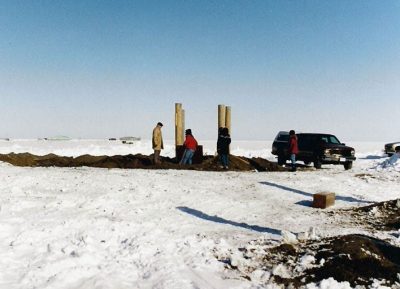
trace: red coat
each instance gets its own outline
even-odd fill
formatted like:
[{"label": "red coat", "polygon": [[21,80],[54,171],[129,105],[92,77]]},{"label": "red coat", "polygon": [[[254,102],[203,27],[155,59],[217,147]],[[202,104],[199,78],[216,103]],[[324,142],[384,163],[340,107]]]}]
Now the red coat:
[{"label": "red coat", "polygon": [[186,135],[186,137],[183,145],[184,145],[185,148],[190,149],[195,151],[197,148],[198,143],[197,142],[193,136],[191,135]]},{"label": "red coat", "polygon": [[291,136],[289,140],[289,154],[298,154],[298,145],[297,136],[293,135],[295,136]]}]

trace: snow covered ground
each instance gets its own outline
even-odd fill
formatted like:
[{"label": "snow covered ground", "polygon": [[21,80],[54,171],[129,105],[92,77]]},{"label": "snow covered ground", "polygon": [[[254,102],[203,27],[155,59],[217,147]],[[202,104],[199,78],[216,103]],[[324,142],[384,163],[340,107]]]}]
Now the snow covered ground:
[{"label": "snow covered ground", "polygon": [[[95,289],[154,288],[225,288],[279,288],[272,284],[265,284],[266,277],[247,280],[226,270],[223,263],[214,256],[228,254],[239,263],[245,261],[238,256],[238,249],[253,241],[274,240],[279,241],[290,232],[297,233],[313,231],[321,237],[349,233],[366,233],[363,228],[352,226],[341,218],[327,217],[326,210],[311,209],[312,194],[323,191],[336,192],[336,204],[331,211],[400,197],[400,163],[385,169],[381,165],[387,158],[382,154],[383,143],[351,143],[347,144],[355,147],[358,159],[351,170],[345,171],[342,166],[323,166],[323,170],[272,173],[176,171],[172,170],[129,170],[89,168],[21,168],[0,162],[0,288],[91,288]],[[0,141],[0,153],[25,152],[41,155],[52,153],[68,156],[76,156],[84,154],[105,155],[151,153],[150,141],[143,141],[130,145],[100,140],[46,141],[29,140]],[[271,142],[239,142],[232,143],[232,153],[249,157],[258,156],[274,160],[270,153]],[[323,284],[309,288],[350,288],[348,284],[326,279]],[[215,141],[203,142],[205,153],[215,154]],[[173,143],[168,141],[163,156],[173,156]],[[400,245],[400,239],[393,237],[390,242]]]}]

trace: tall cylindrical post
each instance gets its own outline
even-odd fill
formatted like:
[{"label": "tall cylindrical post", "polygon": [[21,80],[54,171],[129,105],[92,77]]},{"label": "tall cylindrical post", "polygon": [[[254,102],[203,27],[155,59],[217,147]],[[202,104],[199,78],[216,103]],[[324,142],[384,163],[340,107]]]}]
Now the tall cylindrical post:
[{"label": "tall cylindrical post", "polygon": [[228,128],[229,132],[229,134],[232,134],[231,129],[231,108],[230,106],[226,106],[225,113],[225,127]]},{"label": "tall cylindrical post", "polygon": [[185,129],[185,110],[183,109],[182,108],[181,124],[182,129],[181,132],[182,140],[182,144],[183,144],[185,137],[184,133]]},{"label": "tall cylindrical post", "polygon": [[225,109],[225,105],[218,105],[218,129],[222,127],[225,127],[225,118],[226,114]]},{"label": "tall cylindrical post", "polygon": [[183,136],[182,117],[182,104],[180,103],[176,103],[175,106],[175,144],[176,146],[184,144],[183,143]]}]

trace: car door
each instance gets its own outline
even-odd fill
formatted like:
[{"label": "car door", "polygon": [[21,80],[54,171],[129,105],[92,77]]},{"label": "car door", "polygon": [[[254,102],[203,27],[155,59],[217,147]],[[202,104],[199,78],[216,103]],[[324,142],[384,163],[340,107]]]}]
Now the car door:
[{"label": "car door", "polygon": [[305,161],[309,161],[312,160],[313,153],[311,148],[312,146],[312,135],[308,135],[304,134],[305,135],[299,135],[298,140],[299,153],[297,157],[297,159]]}]

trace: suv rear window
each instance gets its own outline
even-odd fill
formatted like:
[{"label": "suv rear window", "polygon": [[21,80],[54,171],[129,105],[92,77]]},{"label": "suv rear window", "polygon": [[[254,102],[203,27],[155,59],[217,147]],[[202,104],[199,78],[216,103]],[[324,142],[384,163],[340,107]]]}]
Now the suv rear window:
[{"label": "suv rear window", "polygon": [[279,134],[276,138],[277,141],[287,141],[285,142],[289,141],[289,134]]}]

